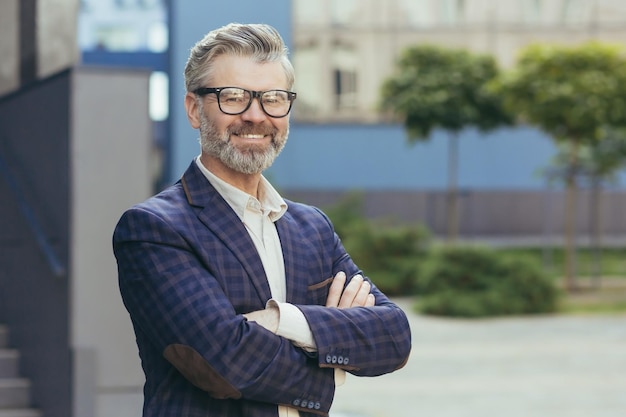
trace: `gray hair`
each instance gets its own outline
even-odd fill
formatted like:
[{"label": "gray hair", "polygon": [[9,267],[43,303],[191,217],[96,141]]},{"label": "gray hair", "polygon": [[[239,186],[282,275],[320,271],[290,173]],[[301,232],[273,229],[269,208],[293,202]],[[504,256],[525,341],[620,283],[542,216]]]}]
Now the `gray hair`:
[{"label": "gray hair", "polygon": [[225,54],[253,58],[257,63],[280,62],[285,72],[288,84],[287,88],[291,89],[295,81],[294,69],[288,58],[288,49],[277,30],[269,25],[261,24],[245,24],[231,23],[208,33],[192,47],[184,71],[186,91],[191,92],[203,86],[202,82],[211,75],[214,60],[219,56]]}]

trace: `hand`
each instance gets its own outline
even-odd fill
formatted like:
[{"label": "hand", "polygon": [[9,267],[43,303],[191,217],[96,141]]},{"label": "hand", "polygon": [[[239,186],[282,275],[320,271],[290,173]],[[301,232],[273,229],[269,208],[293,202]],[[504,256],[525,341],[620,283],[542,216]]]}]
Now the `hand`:
[{"label": "hand", "polygon": [[340,271],[335,276],[330,288],[326,303],[326,307],[348,308],[353,307],[369,307],[375,305],[375,299],[374,295],[370,293],[371,289],[370,283],[364,280],[361,275],[354,275],[344,290],[344,285],[346,281],[346,276],[344,272]]}]

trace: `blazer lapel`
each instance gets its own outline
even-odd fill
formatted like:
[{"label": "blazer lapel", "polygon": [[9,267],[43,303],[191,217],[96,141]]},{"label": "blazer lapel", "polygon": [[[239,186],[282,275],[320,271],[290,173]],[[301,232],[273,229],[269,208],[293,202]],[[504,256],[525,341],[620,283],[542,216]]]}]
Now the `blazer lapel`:
[{"label": "blazer lapel", "polygon": [[278,234],[280,238],[285,266],[286,288],[286,298],[287,302],[296,303],[303,303],[307,296],[306,289],[306,285],[295,285],[301,281],[296,281],[293,277],[298,277],[302,278],[302,271],[297,271],[296,259],[303,259],[303,256],[307,256],[306,253],[302,253],[306,240],[300,233],[289,211],[288,211],[275,223],[276,225]]},{"label": "blazer lapel", "polygon": [[255,246],[245,226],[229,205],[214,188],[198,168],[194,160],[182,177],[181,182],[190,205],[200,208],[197,212],[199,220],[219,238],[236,256],[246,271],[263,305],[271,297],[271,293],[264,268]]}]

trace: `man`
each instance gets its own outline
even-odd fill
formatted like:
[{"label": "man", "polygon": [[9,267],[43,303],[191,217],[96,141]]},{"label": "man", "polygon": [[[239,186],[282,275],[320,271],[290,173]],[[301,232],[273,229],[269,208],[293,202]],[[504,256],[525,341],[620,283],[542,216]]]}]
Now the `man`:
[{"label": "man", "polygon": [[185,69],[186,88],[185,107],[191,125],[200,131],[201,153],[175,185],[125,212],[117,225],[113,239],[122,298],[132,320],[145,376],[144,417],[249,416],[289,416],[328,415],[336,387],[345,371],[364,376],[374,376],[391,372],[405,365],[410,351],[410,331],[405,314],[364,277],[345,251],[328,218],[316,208],[282,199],[262,175],[285,145],[289,129],[289,112],[297,94],[290,91],[295,78],[281,37],[271,26],[232,24],[209,33],[193,47]]}]

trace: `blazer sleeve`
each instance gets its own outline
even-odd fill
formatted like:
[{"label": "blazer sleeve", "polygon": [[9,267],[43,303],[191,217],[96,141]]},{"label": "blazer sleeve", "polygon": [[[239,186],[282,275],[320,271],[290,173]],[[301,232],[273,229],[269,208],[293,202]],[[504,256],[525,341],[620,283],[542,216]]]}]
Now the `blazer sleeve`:
[{"label": "blazer sleeve", "polygon": [[360,273],[372,286],[371,292],[375,297],[375,306],[342,309],[313,305],[296,305],[306,317],[317,346],[319,367],[343,368],[353,374],[361,376],[376,376],[392,372],[403,367],[408,360],[411,348],[411,332],[406,314],[382,292],[374,284],[357,266],[346,251],[334,230],[330,221],[322,212],[316,209],[318,222],[319,247],[321,251],[327,251],[323,257],[332,260],[330,276],[334,276],[338,271],[344,271],[349,278]]},{"label": "blazer sleeve", "polygon": [[[156,349],[189,381],[216,398],[241,398],[284,405],[323,415],[328,413],[335,392],[333,370],[320,368],[316,360],[288,341],[237,314],[223,288],[176,228],[157,214],[144,207],[135,207],[124,214],[117,225],[113,239],[114,252],[118,262],[119,284],[122,298],[136,329],[146,336],[151,349]],[[234,290],[249,291],[249,287],[239,286]]]}]

